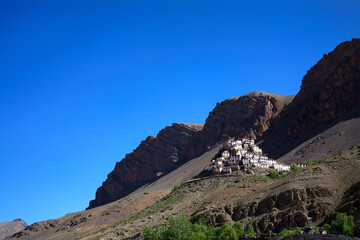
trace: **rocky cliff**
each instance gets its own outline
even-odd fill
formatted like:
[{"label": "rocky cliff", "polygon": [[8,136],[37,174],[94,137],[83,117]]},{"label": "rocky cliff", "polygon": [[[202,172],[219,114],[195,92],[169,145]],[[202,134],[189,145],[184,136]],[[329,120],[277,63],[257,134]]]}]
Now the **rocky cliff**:
[{"label": "rocky cliff", "polygon": [[272,94],[256,91],[244,95],[240,97],[233,97],[217,104],[206,120],[203,130],[195,134],[187,152],[189,159],[200,155],[206,151],[212,146],[218,142],[229,137],[234,137],[236,136],[257,139],[270,127],[271,123],[283,108],[285,104],[291,102],[294,96],[293,95],[285,96]]},{"label": "rocky cliff", "polygon": [[333,125],[338,121],[344,120],[360,116],[360,45],[360,39],[355,39],[340,44],[330,53],[324,55],[322,59],[307,72],[302,81],[301,89],[292,102],[279,115],[272,126],[263,138],[264,142],[262,146],[273,158],[278,158],[301,143]]},{"label": "rocky cliff", "polygon": [[184,152],[194,134],[202,129],[203,125],[201,124],[174,123],[171,127],[167,127],[159,132],[156,137],[150,136],[139,145],[133,152],[129,154],[121,161],[116,163],[114,170],[109,174],[106,180],[96,192],[96,198],[90,202],[88,209],[103,205],[121,198],[140,187],[157,179],[163,174],[167,173],[173,170],[183,163],[184,157]]}]

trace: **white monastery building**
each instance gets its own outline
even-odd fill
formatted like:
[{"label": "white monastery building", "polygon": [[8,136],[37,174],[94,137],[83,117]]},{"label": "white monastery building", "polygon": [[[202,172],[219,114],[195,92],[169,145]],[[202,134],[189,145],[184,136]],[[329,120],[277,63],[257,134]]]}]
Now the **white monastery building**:
[{"label": "white monastery building", "polygon": [[204,170],[212,173],[213,174],[227,174],[241,170],[244,170],[254,168],[273,169],[277,171],[290,171],[290,166],[280,162],[274,160],[262,155],[262,150],[255,143],[253,139],[239,138],[231,138],[222,145],[219,149],[219,153],[215,156],[210,165],[206,166]]}]

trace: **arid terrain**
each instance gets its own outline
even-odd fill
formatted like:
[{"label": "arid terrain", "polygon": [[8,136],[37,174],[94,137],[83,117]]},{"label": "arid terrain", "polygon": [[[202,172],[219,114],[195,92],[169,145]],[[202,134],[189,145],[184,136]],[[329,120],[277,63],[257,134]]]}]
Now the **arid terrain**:
[{"label": "arid terrain", "polygon": [[[193,220],[198,219],[201,215],[210,220],[216,225],[227,223],[232,224],[236,221],[246,218],[250,219],[257,231],[269,234],[279,232],[282,228],[307,225],[307,216],[313,217],[313,224],[320,224],[337,209],[346,198],[344,194],[350,187],[360,183],[360,146],[356,146],[341,153],[322,160],[317,164],[299,170],[279,179],[274,180],[270,179],[260,172],[253,175],[245,174],[212,177],[185,183],[177,190],[151,206],[109,228],[89,236],[83,239],[91,239],[95,237],[102,239],[125,239],[140,233],[143,226],[165,223],[168,215],[175,215],[184,212]],[[353,199],[354,203],[360,199]],[[356,211],[360,211],[359,207]]]},{"label": "arid terrain", "polygon": [[[242,219],[249,219],[258,234],[272,235],[286,228],[304,226],[308,224],[308,217],[312,217],[312,224],[316,225],[330,222],[334,217],[334,212],[345,212],[355,217],[355,234],[360,234],[360,106],[360,39],[354,39],[338,45],[333,52],[327,54],[307,72],[303,79],[300,92],[295,96],[285,96],[255,91],[242,96],[229,98],[216,105],[203,124],[176,123],[161,130],[156,137],[150,135],[131,153],[115,165],[114,169],[96,192],[95,199],[90,201],[88,210],[69,214],[61,218],[35,223],[15,235],[11,239],[117,239],[140,238],[142,226],[152,226],[156,224],[165,224],[168,216],[186,213],[193,222],[203,216],[215,225],[230,224]],[[244,137],[254,139],[268,157],[287,163],[299,163],[310,160],[318,161],[316,164],[284,175],[277,179],[269,179],[267,170],[259,170],[234,174],[194,179],[217,153],[219,144],[230,137]]]},{"label": "arid terrain", "polygon": [[[257,231],[270,234],[279,232],[282,228],[307,225],[307,216],[312,217],[314,224],[320,224],[347,200],[346,192],[350,187],[359,185],[360,179],[360,146],[355,146],[351,148],[333,156],[322,160],[316,164],[291,173],[279,179],[271,179],[266,176],[267,171],[257,171],[253,174],[242,173],[233,175],[219,176],[190,180],[194,173],[201,171],[203,166],[207,164],[213,155],[218,151],[216,147],[199,158],[191,161],[153,183],[146,186],[118,201],[100,207],[77,213],[70,214],[60,219],[47,221],[34,224],[15,236],[21,239],[93,239],[97,237],[101,239],[125,239],[135,236],[140,233],[143,226],[166,223],[168,215],[175,215],[185,212],[193,221],[202,216],[210,220],[216,225],[227,223],[231,224],[235,221],[245,218],[250,219]],[[175,191],[171,192],[174,185],[181,186]],[[355,210],[344,208],[345,212]],[[352,203],[360,200],[360,199],[352,199]],[[356,217],[357,225],[360,219]],[[359,208],[354,212],[360,212]]]}]

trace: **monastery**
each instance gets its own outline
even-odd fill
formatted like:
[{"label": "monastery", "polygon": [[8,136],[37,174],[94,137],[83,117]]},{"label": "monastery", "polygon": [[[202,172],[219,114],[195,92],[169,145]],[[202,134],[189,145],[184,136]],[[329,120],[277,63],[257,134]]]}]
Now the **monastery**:
[{"label": "monastery", "polygon": [[246,170],[255,168],[272,169],[279,171],[290,171],[290,166],[280,162],[274,160],[262,155],[262,150],[255,144],[253,139],[237,138],[230,138],[228,141],[224,142],[218,153],[212,160],[210,165],[206,166],[204,170],[213,174],[227,174],[241,170]]}]

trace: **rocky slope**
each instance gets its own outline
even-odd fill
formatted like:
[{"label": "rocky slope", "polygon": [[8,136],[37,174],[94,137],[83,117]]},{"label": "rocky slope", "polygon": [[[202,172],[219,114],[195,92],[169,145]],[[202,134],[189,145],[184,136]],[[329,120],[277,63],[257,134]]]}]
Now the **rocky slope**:
[{"label": "rocky slope", "polygon": [[355,39],[340,44],[330,53],[325,55],[317,64],[313,66],[303,78],[301,89],[294,99],[281,113],[276,119],[272,126],[263,138],[263,144],[261,145],[271,157],[276,158],[280,157],[305,141],[339,122],[353,118],[360,117],[360,39]]},{"label": "rocky slope", "polygon": [[338,152],[351,146],[360,143],[360,117],[350,118],[352,119],[344,120],[339,122],[317,135],[304,142],[283,156],[277,159],[279,161],[289,163],[295,162],[298,163],[305,162],[309,160],[318,160],[326,157]]},{"label": "rocky slope", "polygon": [[173,170],[183,163],[184,159],[184,151],[194,134],[198,131],[202,129],[203,125],[199,124],[175,123],[171,127],[167,127],[159,132],[156,137],[150,136],[139,145],[133,152],[129,154],[121,161],[116,163],[114,170],[109,174],[106,180],[96,192],[96,198],[90,202],[88,209],[103,205],[121,198],[127,195],[138,188],[159,178],[162,174],[167,173]]},{"label": "rocky slope", "polygon": [[97,230],[104,229],[108,226],[120,220],[129,218],[143,209],[154,204],[169,193],[173,187],[191,179],[195,175],[202,171],[205,166],[209,164],[210,159],[218,152],[218,148],[214,148],[197,158],[193,159],[187,162],[168,174],[164,175],[154,182],[144,186],[117,201],[84,211],[68,214],[60,218],[35,223],[29,226],[23,231],[16,234],[12,239],[20,239],[52,240],[50,239],[62,240],[77,239],[85,236]]},{"label": "rocky slope", "polygon": [[0,223],[0,240],[4,239],[7,237],[11,236],[17,232],[22,231],[28,225],[21,219],[15,219],[14,221],[8,222],[4,222]]},{"label": "rocky slope", "polygon": [[271,180],[260,172],[255,174],[237,174],[225,176],[219,176],[190,181],[182,186],[153,205],[134,215],[125,221],[121,221],[103,231],[91,235],[84,239],[91,239],[95,237],[102,239],[125,239],[138,234],[144,226],[165,223],[167,216],[179,214],[185,212],[193,222],[203,216],[215,225],[221,225],[225,223],[232,224],[237,220],[247,219],[252,223],[258,233],[269,234],[280,232],[283,228],[307,226],[308,222],[307,217],[312,217],[314,225],[320,224],[333,216],[336,211],[345,211],[354,215],[356,224],[355,230],[360,231],[358,211],[360,171],[360,144],[341,153],[323,160],[317,164],[299,170],[279,179]]},{"label": "rocky slope", "polygon": [[[217,226],[226,223],[231,224],[238,220],[245,218],[250,220],[258,232],[267,233],[275,232],[284,227],[302,226],[307,223],[307,216],[313,217],[313,223],[318,224],[331,217],[335,211],[343,210],[349,213],[355,213],[356,231],[360,230],[360,220],[358,214],[358,189],[360,178],[360,145],[359,145],[323,160],[317,164],[300,170],[280,179],[272,180],[263,175],[267,172],[258,172],[254,174],[239,174],[224,176],[217,176],[196,180],[191,180],[192,176],[201,170],[217,152],[217,146],[199,158],[191,160],[172,172],[164,176],[153,183],[141,188],[125,197],[109,204],[81,212],[69,214],[59,219],[45,221],[33,224],[10,239],[32,239],[43,240],[56,239],[129,239],[141,232],[142,226],[165,223],[168,216],[185,212],[193,221],[203,215]],[[172,186],[182,183],[190,180],[171,193]]]}]

